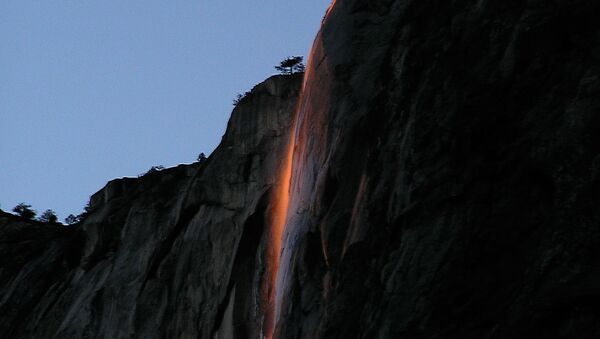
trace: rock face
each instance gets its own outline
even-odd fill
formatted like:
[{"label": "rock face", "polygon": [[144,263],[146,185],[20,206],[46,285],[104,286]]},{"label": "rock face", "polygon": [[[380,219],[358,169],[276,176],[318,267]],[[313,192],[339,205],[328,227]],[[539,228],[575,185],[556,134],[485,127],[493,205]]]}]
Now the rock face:
[{"label": "rock face", "polygon": [[[300,77],[274,77],[259,85],[235,108],[222,143],[206,162],[164,170],[136,179],[116,180],[91,198],[92,211],[80,226],[65,230],[0,215],[0,332],[10,337],[61,338],[197,337],[204,338],[459,338],[600,338],[600,141],[597,133],[600,129],[600,3],[590,0],[544,2],[540,1],[340,0],[333,2],[314,45],[299,101]],[[276,280],[271,281],[272,215],[284,204],[286,216]],[[281,188],[289,174],[288,196],[280,200]],[[272,310],[276,326],[269,325]]]},{"label": "rock face", "polygon": [[[0,256],[2,263],[0,274],[0,332],[12,338],[164,338],[229,337],[234,334],[258,338],[262,324],[262,299],[260,293],[265,242],[264,215],[269,207],[269,192],[276,180],[281,155],[285,146],[302,79],[301,75],[272,77],[256,87],[235,107],[222,142],[206,162],[149,173],[140,178],[114,180],[90,200],[91,213],[74,230],[23,221],[9,215],[0,216],[1,235]],[[235,301],[236,310],[228,310],[227,305]]]},{"label": "rock face", "polygon": [[597,19],[600,3],[593,1],[485,1],[338,0],[330,11],[314,46],[299,113],[289,212],[279,276],[278,338],[507,338],[600,337],[600,208],[600,139],[600,23]]}]

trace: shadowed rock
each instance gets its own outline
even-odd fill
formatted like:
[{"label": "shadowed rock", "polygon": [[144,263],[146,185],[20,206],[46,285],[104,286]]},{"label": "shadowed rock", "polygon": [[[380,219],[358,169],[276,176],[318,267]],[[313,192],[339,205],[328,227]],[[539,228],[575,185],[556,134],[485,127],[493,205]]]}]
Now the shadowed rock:
[{"label": "shadowed rock", "polygon": [[[73,228],[59,228],[23,221],[11,215],[0,215],[2,267],[0,274],[0,330],[11,337],[123,338],[128,337],[213,337],[213,332],[240,333],[258,339],[261,325],[260,267],[264,250],[264,214],[269,205],[268,194],[277,174],[281,154],[290,129],[291,119],[301,82],[301,75],[272,77],[254,88],[243,103],[235,108],[221,143],[208,160],[200,164],[184,165],[134,178],[116,179],[92,196],[90,207],[92,211],[81,224]],[[225,307],[234,297],[236,308],[230,314],[235,323],[223,322]],[[234,287],[245,292],[233,293]]]}]

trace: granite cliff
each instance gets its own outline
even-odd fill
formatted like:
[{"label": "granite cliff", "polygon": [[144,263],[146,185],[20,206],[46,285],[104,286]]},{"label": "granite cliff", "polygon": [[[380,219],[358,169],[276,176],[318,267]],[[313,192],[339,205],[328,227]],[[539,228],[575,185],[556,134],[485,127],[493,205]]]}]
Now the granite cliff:
[{"label": "granite cliff", "polygon": [[305,76],[276,76],[257,86],[234,110],[221,144],[206,162],[169,169],[139,178],[115,180],[91,198],[91,214],[74,229],[53,229],[0,214],[0,331],[12,337],[123,338],[127,337],[278,338],[600,338],[600,159],[598,133],[600,129],[600,3],[589,0],[524,1],[336,0],[329,9],[313,47]]},{"label": "granite cliff", "polygon": [[[231,337],[234,333],[260,333],[262,306],[260,291],[265,237],[264,216],[269,207],[269,194],[277,180],[277,172],[289,132],[302,78],[300,74],[292,76],[275,76],[256,86],[234,109],[221,144],[206,161],[150,173],[138,178],[116,179],[91,197],[91,212],[80,225],[73,228],[63,228],[23,221],[11,215],[0,215],[2,269],[0,273],[0,332],[15,338],[123,338],[128,337],[151,338]],[[228,310],[227,305],[235,302],[235,311]]]}]

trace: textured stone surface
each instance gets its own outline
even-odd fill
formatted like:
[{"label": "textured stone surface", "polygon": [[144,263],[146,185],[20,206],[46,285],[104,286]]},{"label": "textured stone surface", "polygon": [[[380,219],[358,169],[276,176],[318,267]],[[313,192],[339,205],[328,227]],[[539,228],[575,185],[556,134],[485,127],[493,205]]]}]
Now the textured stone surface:
[{"label": "textured stone surface", "polygon": [[[272,77],[256,87],[234,110],[222,142],[206,162],[180,166],[149,174],[137,179],[116,179],[91,198],[92,211],[82,224],[72,229],[22,221],[9,215],[0,215],[0,252],[2,263],[0,274],[0,331],[9,337],[64,338],[126,338],[133,337],[210,338],[216,332],[226,335],[241,330],[249,337],[259,337],[261,322],[260,280],[262,272],[260,268],[264,250],[264,213],[269,207],[269,191],[277,175],[281,154],[290,129],[291,119],[301,82],[301,75]],[[223,320],[226,307],[234,299],[237,308],[227,314],[232,318]],[[248,293],[233,293],[234,287]]]},{"label": "textured stone surface", "polygon": [[280,275],[281,302],[278,328],[279,338],[488,338],[541,337],[594,338],[600,336],[600,265],[599,152],[600,66],[599,3],[594,1],[380,1],[338,0],[326,20],[316,44],[302,101],[292,183],[292,202]]}]

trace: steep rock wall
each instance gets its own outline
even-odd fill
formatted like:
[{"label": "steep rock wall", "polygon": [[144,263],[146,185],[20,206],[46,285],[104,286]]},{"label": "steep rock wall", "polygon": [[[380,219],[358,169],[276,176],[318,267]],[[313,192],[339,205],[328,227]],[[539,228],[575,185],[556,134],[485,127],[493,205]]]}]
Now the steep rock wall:
[{"label": "steep rock wall", "polygon": [[290,201],[278,282],[278,338],[433,338],[596,337],[600,335],[598,304],[600,281],[599,175],[600,43],[599,4],[594,1],[479,1],[339,0],[332,7],[315,42],[298,115]]},{"label": "steep rock wall", "polygon": [[[9,215],[0,215],[2,268],[0,272],[0,330],[4,336],[15,338],[165,338],[226,338],[233,335],[259,339],[262,324],[263,302],[260,292],[263,272],[266,232],[264,218],[270,207],[269,195],[277,177],[300,87],[302,75],[275,76],[256,86],[235,108],[221,144],[205,162],[153,172],[136,179],[130,178],[114,180],[91,198],[91,212],[81,224],[71,229],[23,221]],[[236,306],[234,310],[226,310],[229,304]]]}]

